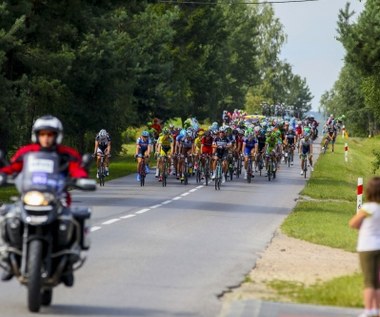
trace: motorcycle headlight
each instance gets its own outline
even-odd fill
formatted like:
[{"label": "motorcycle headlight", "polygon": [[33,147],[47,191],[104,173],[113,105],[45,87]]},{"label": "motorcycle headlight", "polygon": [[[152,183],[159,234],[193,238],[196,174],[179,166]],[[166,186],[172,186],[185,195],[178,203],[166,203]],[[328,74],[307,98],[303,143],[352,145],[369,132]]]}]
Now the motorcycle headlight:
[{"label": "motorcycle headlight", "polygon": [[23,201],[26,205],[35,206],[47,206],[54,198],[53,194],[47,193],[42,193],[38,191],[29,191],[31,192],[27,192],[24,196]]}]

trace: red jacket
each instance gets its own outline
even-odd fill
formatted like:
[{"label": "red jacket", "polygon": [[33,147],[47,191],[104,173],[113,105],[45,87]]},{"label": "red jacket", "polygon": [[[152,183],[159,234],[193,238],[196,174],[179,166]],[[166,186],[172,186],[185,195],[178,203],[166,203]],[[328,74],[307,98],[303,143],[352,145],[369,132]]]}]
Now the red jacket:
[{"label": "red jacket", "polygon": [[[74,149],[70,147],[62,145],[57,145],[55,150],[60,157],[64,157],[69,162],[67,172],[69,177],[76,178],[88,178],[88,173],[84,168],[80,166],[82,160],[80,154]],[[10,165],[0,168],[0,173],[4,173],[8,175],[17,174],[21,172],[23,167],[23,159],[24,155],[30,152],[34,152],[41,151],[41,146],[38,144],[30,144],[20,148],[11,159]]]}]

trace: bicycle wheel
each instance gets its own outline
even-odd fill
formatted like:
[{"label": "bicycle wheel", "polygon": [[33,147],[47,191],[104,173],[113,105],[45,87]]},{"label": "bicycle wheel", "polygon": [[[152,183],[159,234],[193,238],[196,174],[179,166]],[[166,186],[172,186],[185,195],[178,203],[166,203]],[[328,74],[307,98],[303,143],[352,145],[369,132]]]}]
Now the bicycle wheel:
[{"label": "bicycle wheel", "polygon": [[142,160],[139,165],[139,171],[138,171],[140,178],[140,186],[144,186],[145,184],[145,180],[146,172],[145,167],[146,169],[145,165],[145,161],[143,160]]},{"label": "bicycle wheel", "polygon": [[236,173],[236,177],[239,178],[241,174],[242,166],[242,162],[240,156],[237,159],[237,164]]},{"label": "bicycle wheel", "polygon": [[273,168],[272,164],[272,160],[269,160],[268,164],[268,168],[267,173],[268,181],[271,181],[272,173],[272,168]]},{"label": "bicycle wheel", "polygon": [[202,164],[200,163],[199,162],[198,167],[196,173],[196,183],[200,183],[201,182],[202,168]]},{"label": "bicycle wheel", "polygon": [[305,158],[304,165],[304,170],[303,168],[304,172],[304,178],[308,177],[307,176],[307,167],[308,163],[307,162],[307,158]]},{"label": "bicycle wheel", "polygon": [[188,164],[186,161],[184,168],[184,184],[186,185],[188,184],[189,170]]},{"label": "bicycle wheel", "polygon": [[247,171],[247,182],[250,183],[251,183],[252,175],[252,163],[251,159],[248,160]]},{"label": "bicycle wheel", "polygon": [[289,159],[288,162],[289,166],[293,163],[294,157],[294,152],[291,148]]},{"label": "bicycle wheel", "polygon": [[208,186],[210,175],[210,165],[208,157],[205,161],[204,172],[204,174],[206,186]]},{"label": "bicycle wheel", "polygon": [[104,186],[105,176],[105,169],[103,165],[100,168],[99,176],[99,180],[100,186]]},{"label": "bicycle wheel", "polygon": [[221,162],[218,160],[215,173],[216,173],[215,178],[215,188],[216,190],[220,190],[220,186],[222,179],[222,171]]},{"label": "bicycle wheel", "polygon": [[162,163],[162,175],[161,173],[162,179],[162,186],[165,187],[166,187],[167,170],[167,162],[165,158],[164,161]]}]

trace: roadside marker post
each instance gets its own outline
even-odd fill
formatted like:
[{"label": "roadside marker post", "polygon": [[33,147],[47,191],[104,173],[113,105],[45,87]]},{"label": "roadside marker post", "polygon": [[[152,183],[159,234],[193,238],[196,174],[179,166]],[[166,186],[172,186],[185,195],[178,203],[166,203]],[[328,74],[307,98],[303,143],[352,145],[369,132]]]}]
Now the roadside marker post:
[{"label": "roadside marker post", "polygon": [[358,178],[357,193],[357,211],[361,208],[362,204],[363,187],[363,178]]},{"label": "roadside marker post", "polygon": [[341,130],[342,132],[342,138],[345,138],[345,131],[346,133],[345,125],[343,125]]},{"label": "roadside marker post", "polygon": [[348,162],[348,143],[345,143],[344,151],[345,155],[345,162]]}]

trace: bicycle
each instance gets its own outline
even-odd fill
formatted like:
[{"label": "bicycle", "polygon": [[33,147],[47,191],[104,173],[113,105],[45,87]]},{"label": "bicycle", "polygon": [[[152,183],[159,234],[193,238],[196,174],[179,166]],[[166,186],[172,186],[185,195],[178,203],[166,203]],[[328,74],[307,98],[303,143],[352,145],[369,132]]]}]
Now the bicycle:
[{"label": "bicycle", "polygon": [[215,176],[215,180],[214,178],[215,184],[215,190],[220,190],[220,188],[222,181],[222,174],[223,176],[222,167],[222,159],[220,158],[218,158],[216,163]]},{"label": "bicycle", "polygon": [[322,147],[322,153],[325,154],[328,148],[329,143],[333,140],[332,139],[330,136],[331,135],[327,135]]},{"label": "bicycle", "polygon": [[294,161],[294,145],[288,145],[285,150],[284,156],[285,158],[285,164],[287,164],[289,168],[293,163]]},{"label": "bicycle", "polygon": [[259,173],[260,176],[262,176],[262,171],[265,165],[264,163],[263,154],[262,152],[259,152],[257,159],[257,163],[256,163]]},{"label": "bicycle", "polygon": [[304,177],[305,179],[307,176],[307,172],[308,168],[306,167],[308,167],[307,154],[301,154],[301,165]]},{"label": "bicycle", "polygon": [[186,185],[188,184],[188,179],[190,175],[190,168],[189,157],[187,154],[184,158],[182,165],[183,180],[181,178],[181,183],[183,182],[185,186]]},{"label": "bicycle", "polygon": [[272,154],[268,154],[267,157],[268,162],[267,169],[267,173],[268,181],[271,181],[271,179],[275,179],[276,178],[276,174],[277,160],[275,157],[273,160],[273,156]]},{"label": "bicycle", "polygon": [[138,167],[138,172],[140,180],[140,186],[144,186],[145,184],[146,170],[146,166],[145,157],[143,156],[140,161]]},{"label": "bicycle", "polygon": [[237,154],[235,158],[236,162],[236,177],[239,178],[241,174],[242,170],[242,159],[241,155]]},{"label": "bicycle", "polygon": [[228,175],[231,181],[233,180],[234,168],[234,158],[232,153],[229,153],[227,156],[226,161],[227,159],[227,166],[228,166],[226,175],[225,176],[226,181],[228,177]]},{"label": "bicycle", "polygon": [[169,163],[168,156],[166,155],[160,157],[160,167],[161,169],[160,174],[162,178],[162,186],[165,187],[166,187],[167,183],[167,179],[169,171]]},{"label": "bicycle", "polygon": [[200,183],[202,179],[202,175],[204,167],[202,165],[202,158],[199,154],[198,159],[195,165],[194,166],[196,169],[196,182],[199,183]]},{"label": "bicycle", "polygon": [[98,175],[99,183],[100,186],[104,186],[105,182],[106,173],[105,164],[105,155],[103,154],[99,154],[99,153],[97,154],[100,159],[100,164],[98,169],[97,170]]},{"label": "bicycle", "polygon": [[253,174],[253,169],[252,165],[253,165],[252,155],[250,155],[248,156],[247,169],[247,182],[250,183],[251,183]]}]

